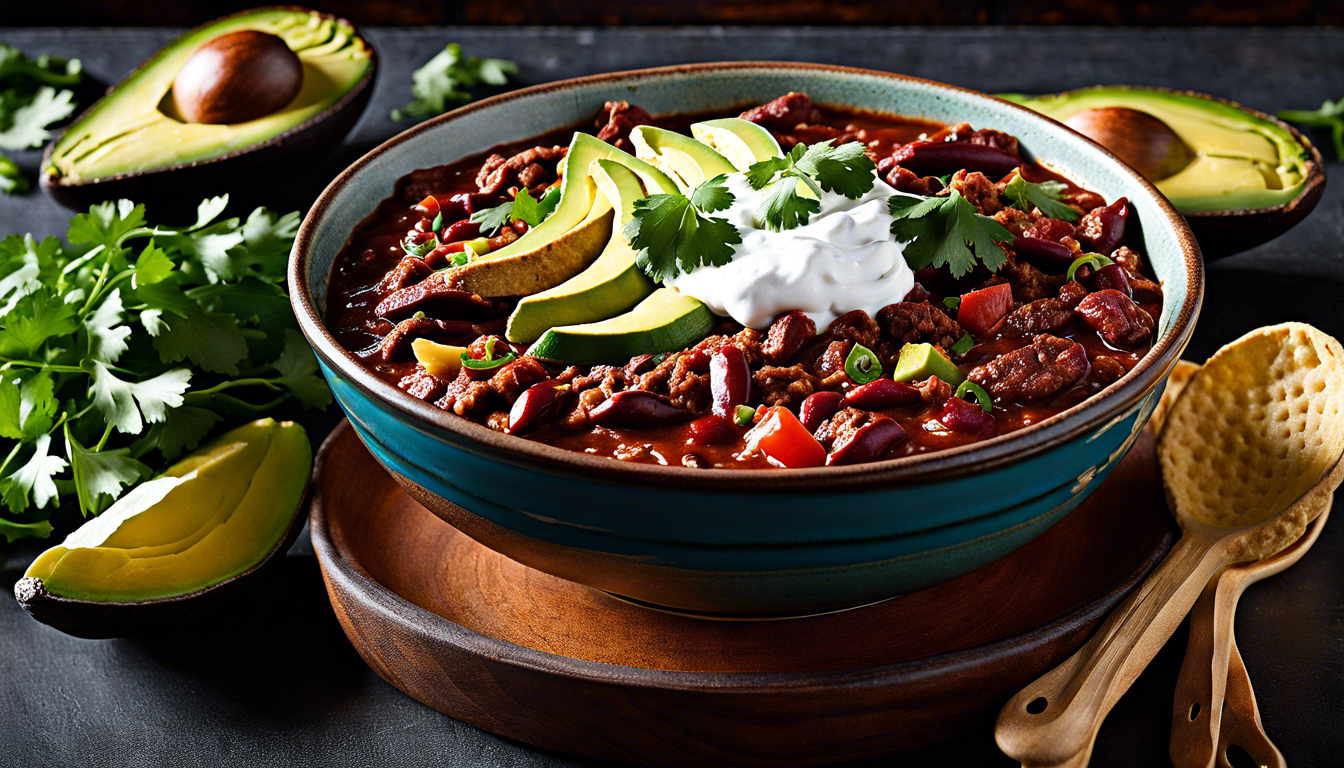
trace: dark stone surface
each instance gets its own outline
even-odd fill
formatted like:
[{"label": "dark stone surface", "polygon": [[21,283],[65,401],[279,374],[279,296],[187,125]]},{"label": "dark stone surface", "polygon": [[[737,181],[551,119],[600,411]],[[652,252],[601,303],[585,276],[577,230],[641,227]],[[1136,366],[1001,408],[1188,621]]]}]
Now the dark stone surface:
[{"label": "dark stone surface", "polygon": [[[92,642],[68,637],[29,620],[13,601],[0,598],[0,765],[459,765],[558,766],[588,763],[519,745],[443,717],[389,687],[367,669],[346,641],[328,605],[306,537],[294,548],[266,596],[192,635]],[[526,84],[619,69],[721,59],[785,59],[845,64],[907,73],[989,91],[1045,92],[1099,83],[1125,82],[1202,90],[1264,109],[1311,108],[1344,94],[1344,31],[1323,29],[1163,30],[981,29],[977,30],[791,29],[750,30],[709,28],[650,30],[430,29],[369,31],[383,63],[372,105],[343,150],[306,178],[269,193],[274,208],[302,207],[345,164],[398,130],[386,113],[409,98],[409,72],[448,41],[461,41],[472,53],[518,59]],[[1312,553],[1291,571],[1249,589],[1241,602],[1236,636],[1254,680],[1266,729],[1294,765],[1332,765],[1344,746],[1344,623],[1344,527],[1329,525]],[[1344,337],[1344,184],[1337,179],[1307,223],[1273,243],[1210,266],[1204,311],[1188,356],[1198,360],[1252,327],[1288,320],[1307,321]],[[1171,698],[1185,643],[1182,629],[1112,712],[1097,741],[1095,767],[1165,764]],[[172,30],[49,30],[8,30],[3,37],[30,52],[80,57],[92,76],[113,82],[173,36]],[[0,233],[63,234],[70,214],[36,192],[20,198],[0,197]],[[901,755],[911,765],[1008,765],[985,727],[952,741]],[[0,551],[0,581],[8,591],[36,550],[31,546]],[[19,157],[27,169],[36,169],[38,151]]]}]

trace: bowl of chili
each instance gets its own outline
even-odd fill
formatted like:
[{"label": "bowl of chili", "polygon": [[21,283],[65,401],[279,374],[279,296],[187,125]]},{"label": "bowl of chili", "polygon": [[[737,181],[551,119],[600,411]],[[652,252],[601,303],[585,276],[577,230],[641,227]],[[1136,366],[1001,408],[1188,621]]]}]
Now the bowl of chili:
[{"label": "bowl of chili", "polygon": [[[1048,118],[1001,100],[957,87],[881,72],[799,63],[748,62],[681,66],[593,76],[528,88],[478,102],[409,129],[363,157],[329,184],[300,227],[290,266],[290,291],[299,322],[341,407],[375,458],[416,500],[469,536],[527,565],[639,603],[693,614],[730,617],[803,615],[870,603],[962,575],[1024,544],[1067,515],[1120,461],[1145,425],[1194,327],[1203,294],[1202,257],[1183,219],[1152,186],[1104,149]],[[414,365],[385,360],[379,351],[414,314],[388,324],[375,310],[388,294],[385,239],[421,218],[405,204],[466,175],[492,146],[544,144],[616,104],[635,102],[666,127],[684,130],[692,116],[726,116],[805,92],[815,125],[771,126],[782,144],[864,136],[886,183],[935,196],[934,180],[970,201],[976,193],[961,146],[954,153],[962,170],[943,181],[926,145],[958,142],[1002,151],[1009,138],[1022,166],[989,186],[1005,202],[1016,173],[1019,199],[1046,188],[1084,214],[1068,236],[1047,221],[1046,203],[1024,205],[1026,217],[977,206],[973,212],[1009,228],[1009,277],[980,274],[948,282],[924,269],[900,304],[940,306],[957,330],[929,343],[900,345],[900,332],[928,335],[927,308],[829,316],[784,363],[816,368],[829,352],[837,387],[826,389],[820,369],[775,387],[789,365],[767,366],[773,331],[722,322],[703,342],[636,365],[600,406],[628,414],[672,407],[686,414],[648,438],[585,422],[586,430],[509,434],[506,410],[464,419],[465,387],[451,401],[416,390]],[[595,369],[563,372],[489,331],[491,308],[513,300],[476,297],[461,320],[430,318],[436,333],[474,338],[459,375],[477,380],[525,363],[554,378],[522,380],[511,402],[541,382],[566,394]],[[713,403],[676,400],[654,371],[711,377],[710,365],[731,369],[740,351],[754,381],[716,424],[694,416]],[[930,345],[960,369],[961,386],[899,379],[905,356],[932,355]],[[678,462],[683,446],[713,443],[727,429],[747,447]],[[1148,317],[1141,341],[1113,325],[1124,291],[1128,318]],[[1120,209],[1129,220],[1124,241],[1105,242],[1104,219]],[[1020,374],[1025,365],[1056,387],[1038,399]],[[477,389],[500,409],[510,405],[505,388]],[[1066,313],[1065,325],[1050,326],[1049,308]],[[808,363],[796,362],[809,346],[821,348]],[[862,453],[864,440],[881,444],[877,454]],[[927,377],[929,360],[911,360]]]}]

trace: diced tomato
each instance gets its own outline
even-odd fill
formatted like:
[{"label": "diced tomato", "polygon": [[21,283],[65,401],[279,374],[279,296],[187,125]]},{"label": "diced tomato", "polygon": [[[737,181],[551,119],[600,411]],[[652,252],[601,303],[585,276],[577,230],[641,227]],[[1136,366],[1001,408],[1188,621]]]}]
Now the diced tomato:
[{"label": "diced tomato", "polygon": [[977,337],[987,334],[1012,310],[1013,302],[1011,286],[1007,283],[997,285],[963,294],[958,307],[957,320],[962,327]]},{"label": "diced tomato", "polygon": [[431,194],[416,204],[415,208],[425,213],[426,216],[432,218],[438,215],[441,210],[438,200]]},{"label": "diced tomato", "polygon": [[787,408],[772,407],[769,412],[746,436],[748,445],[755,445],[769,457],[788,468],[804,468],[821,466],[825,464],[827,454],[824,448]]}]

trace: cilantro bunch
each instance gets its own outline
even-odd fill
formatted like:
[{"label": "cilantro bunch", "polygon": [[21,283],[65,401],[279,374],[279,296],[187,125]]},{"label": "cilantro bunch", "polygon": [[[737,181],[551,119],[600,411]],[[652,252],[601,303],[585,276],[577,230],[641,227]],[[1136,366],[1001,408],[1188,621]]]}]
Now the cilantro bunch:
[{"label": "cilantro bunch", "polygon": [[143,207],[126,201],[104,203],[71,219],[66,245],[57,239],[12,235],[0,242],[0,496],[0,534],[9,540],[51,533],[50,512],[64,501],[75,500],[84,516],[101,512],[129,486],[149,476],[160,464],[196,447],[218,424],[256,418],[292,400],[305,407],[325,408],[331,398],[313,356],[299,333],[281,283],[299,214],[279,216],[259,207],[245,219],[221,219],[227,197],[202,201],[194,224],[180,228],[148,225]]},{"label": "cilantro bunch", "polygon": [[391,117],[395,122],[409,118],[422,119],[443,113],[453,106],[470,102],[474,98],[469,89],[479,85],[502,86],[518,73],[517,63],[508,60],[493,58],[464,57],[461,45],[452,42],[424,65],[412,73],[412,93],[415,99],[404,107],[392,110]]},{"label": "cilantro bunch", "polygon": [[[69,116],[75,110],[74,93],[67,87],[79,84],[82,76],[80,61],[44,56],[32,60],[14,46],[0,42],[0,150],[21,150],[40,146],[51,138],[49,126]],[[26,191],[30,185],[10,158],[0,156],[0,192],[14,195]]]}]

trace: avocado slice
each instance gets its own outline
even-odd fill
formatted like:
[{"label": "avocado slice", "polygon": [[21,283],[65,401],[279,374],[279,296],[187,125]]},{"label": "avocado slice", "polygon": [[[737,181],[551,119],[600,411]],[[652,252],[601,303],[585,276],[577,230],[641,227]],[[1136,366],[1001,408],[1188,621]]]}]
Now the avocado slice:
[{"label": "avocado slice", "polygon": [[660,170],[590,135],[575,133],[563,165],[561,196],[554,211],[542,222],[512,243],[453,271],[448,280],[450,286],[485,296],[528,296],[557,286],[580,272],[593,262],[611,239],[613,218],[611,204],[600,192],[590,174],[593,160],[613,159],[630,169],[650,188],[674,187],[672,180]]},{"label": "avocado slice", "polygon": [[[558,286],[522,299],[509,319],[505,337],[514,342],[533,342],[551,327],[594,322],[625,312],[654,291],[655,285],[636,265],[637,252],[627,244],[620,230],[631,218],[635,201],[647,195],[637,175],[617,160],[598,159],[591,170],[591,175],[603,195],[619,210],[613,226],[613,233],[601,255],[587,269]],[[678,189],[670,187],[649,189],[649,194],[676,194]]]},{"label": "avocado slice", "polygon": [[161,475],[134,488],[101,515],[90,520],[34,561],[16,587],[16,596],[33,617],[80,636],[114,636],[125,632],[141,619],[163,618],[240,580],[283,551],[302,525],[301,505],[312,466],[312,454],[305,431],[295,423],[261,419],[231,431],[182,460]]},{"label": "avocado slice", "polygon": [[722,155],[707,145],[682,134],[648,125],[635,127],[630,138],[636,149],[636,157],[647,162],[664,171],[675,179],[681,190],[687,193],[707,180],[722,174],[732,173],[739,170]]},{"label": "avocado slice", "polygon": [[[75,120],[63,134],[46,149],[41,184],[57,201],[75,208],[122,196],[177,207],[211,194],[244,190],[256,181],[251,171],[264,168],[268,176],[301,166],[339,143],[360,115],[369,98],[376,65],[375,52],[348,21],[305,9],[284,7],[246,11],[208,23],[175,39],[113,88]],[[187,123],[177,112],[171,92],[176,76],[197,49],[216,38],[247,29],[278,36],[296,53],[304,71],[298,94],[279,110],[241,124]],[[192,195],[182,196],[183,188],[192,189]]]},{"label": "avocado slice", "polygon": [[1146,113],[1166,124],[1194,152],[1195,161],[1171,177],[1152,180],[1179,210],[1195,212],[1270,207],[1286,203],[1301,193],[1307,174],[1308,152],[1285,125],[1221,101],[1202,95],[1126,87],[1099,87],[1037,97],[1010,95],[1005,97],[1063,123],[1085,110],[1121,107]]},{"label": "avocado slice", "polygon": [[965,380],[965,374],[937,347],[928,343],[907,343],[901,349],[893,375],[893,379],[900,382],[906,382],[926,379],[931,376],[936,376],[941,380],[955,386]]},{"label": "avocado slice", "polygon": [[714,325],[715,317],[703,303],[672,288],[659,288],[628,312],[599,322],[550,328],[529,350],[528,354],[539,358],[578,365],[619,364],[641,354],[670,352],[681,349],[706,335]]},{"label": "avocado slice", "polygon": [[755,123],[739,118],[724,118],[695,123],[690,126],[693,138],[709,146],[731,162],[737,170],[745,171],[754,163],[781,156],[783,152],[774,136],[766,129]]}]

